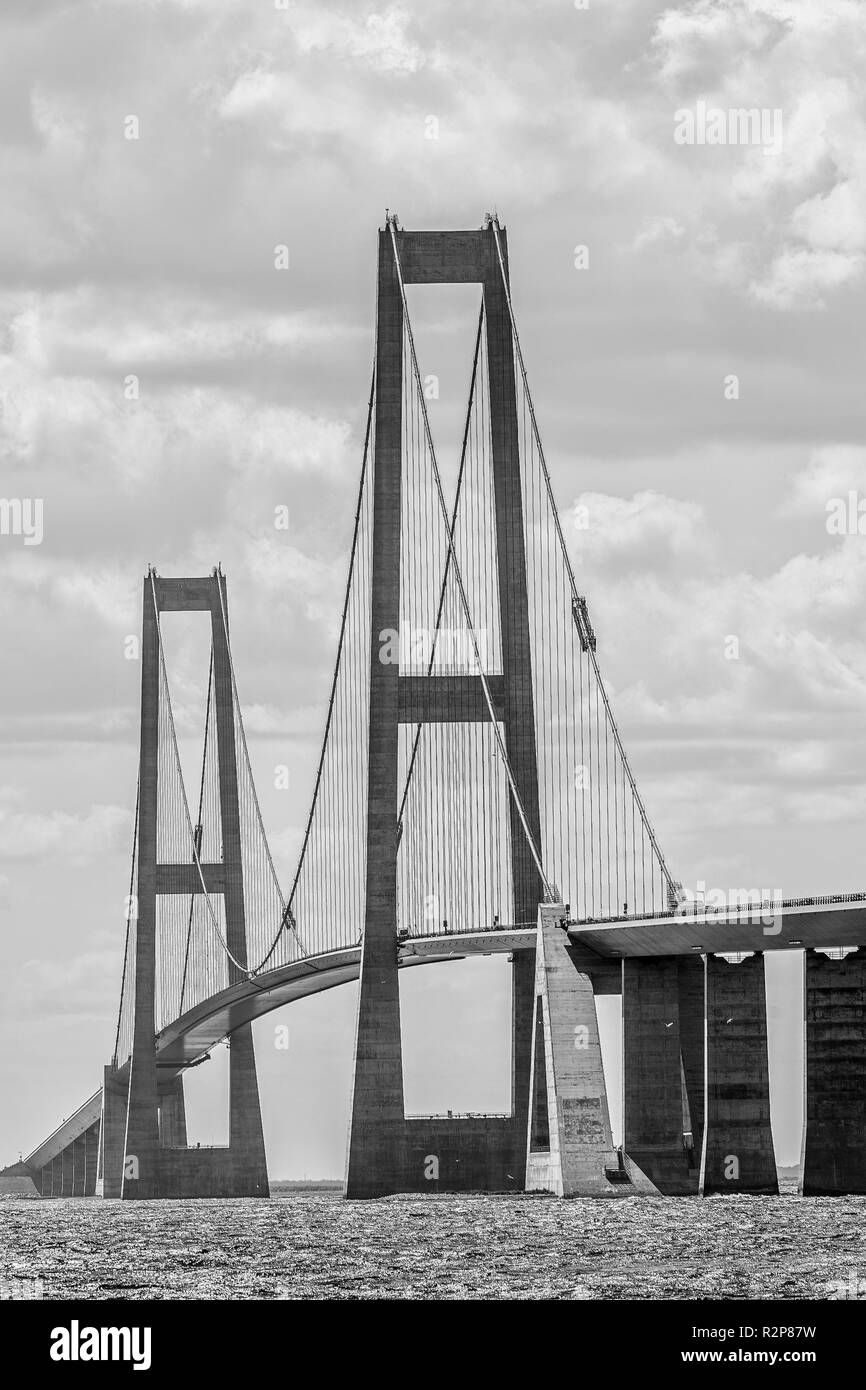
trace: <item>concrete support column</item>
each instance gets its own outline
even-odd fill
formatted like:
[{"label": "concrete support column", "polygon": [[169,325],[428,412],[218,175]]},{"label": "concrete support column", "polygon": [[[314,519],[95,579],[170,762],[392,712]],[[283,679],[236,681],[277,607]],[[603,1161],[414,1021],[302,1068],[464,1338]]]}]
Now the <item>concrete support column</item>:
[{"label": "concrete support column", "polygon": [[61,1155],[56,1155],[51,1162],[51,1197],[59,1197],[62,1195],[62,1170]]},{"label": "concrete support column", "polygon": [[81,1197],[85,1196],[86,1144],[86,1130],[82,1135],[78,1136],[70,1146],[72,1151],[72,1196]]},{"label": "concrete support column", "polygon": [[704,1194],[742,1192],[778,1193],[778,1181],[770,1119],[766,1008],[763,954],[758,953],[735,965],[713,955],[706,957],[706,1124],[702,1159],[701,1190]]},{"label": "concrete support column", "polygon": [[861,948],[838,961],[810,948],[805,953],[805,1108],[800,1192],[804,1195],[866,1194],[866,949]]},{"label": "concrete support column", "polygon": [[680,1004],[680,961],[678,957],[632,958],[623,961],[622,1025],[623,1029],[623,1139],[626,1152],[664,1195],[697,1193],[699,1173],[695,1165],[684,1070]]},{"label": "concrete support column", "polygon": [[70,1197],[74,1196],[73,1171],[73,1143],[62,1150],[60,1157],[61,1183],[60,1195],[64,1197]]},{"label": "concrete support column", "polygon": [[84,1186],[83,1196],[95,1196],[99,1148],[100,1144],[100,1122],[96,1121],[85,1133]]},{"label": "concrete support column", "polygon": [[535,1050],[533,1059],[531,1123],[528,1129],[526,1188],[530,1191],[547,1191],[562,1197],[610,1197],[657,1193],[657,1189],[627,1157],[615,1150],[613,1145],[592,982],[588,973],[575,967],[574,952],[558,923],[564,914],[562,905],[544,905],[539,909],[536,960]]},{"label": "concrete support column", "polygon": [[105,1067],[103,1075],[103,1095],[99,1152],[99,1177],[97,1191],[105,1198],[121,1198],[122,1186],[127,1111],[128,1085],[118,1081],[113,1067]]},{"label": "concrete support column", "polygon": [[508,1167],[513,1176],[516,1190],[522,1190],[525,1184],[526,1136],[529,1119],[530,1095],[533,1054],[536,964],[534,951],[515,952],[512,964],[512,1081],[513,1151],[508,1158]]},{"label": "concrete support column", "polygon": [[699,1182],[704,1126],[705,1092],[705,966],[701,956],[678,957],[678,990],[680,1039],[687,1122],[685,1126],[686,1139],[691,1134],[691,1145],[686,1144],[690,1167],[694,1170],[696,1183]]}]

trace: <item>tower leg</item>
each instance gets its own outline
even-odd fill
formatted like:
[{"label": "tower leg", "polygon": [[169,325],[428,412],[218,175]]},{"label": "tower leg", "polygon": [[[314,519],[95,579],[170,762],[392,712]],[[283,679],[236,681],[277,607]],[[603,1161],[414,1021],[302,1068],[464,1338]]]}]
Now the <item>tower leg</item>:
[{"label": "tower leg", "polygon": [[403,1184],[404,1155],[403,1146],[404,1113],[399,989],[396,960],[396,922],[388,961],[387,952],[371,940],[363,952],[357,1014],[353,1088],[345,1192],[346,1198],[367,1198],[400,1191]]},{"label": "tower leg", "polygon": [[125,1199],[153,1199],[162,1195],[160,1186],[158,1103],[154,1038],[152,1032],[150,1037],[136,1040],[130,1064],[130,1077],[122,1178],[121,1197]]},{"label": "tower leg", "polygon": [[802,1195],[866,1194],[866,951],[863,947],[838,961],[811,949],[805,952],[805,1069],[806,1079],[801,1188]]},{"label": "tower leg", "polygon": [[[492,229],[485,234],[482,274],[486,332],[498,591],[504,687],[504,733],[509,762],[521,795],[523,807],[536,847],[541,845],[539,800],[520,448],[512,330],[504,283]],[[528,1130],[534,1035],[536,961],[534,951],[517,954],[512,967],[512,1114],[516,1125],[515,1179],[522,1188],[526,1180],[526,1136]],[[511,872],[515,922],[534,924],[543,895],[541,879],[513,797],[508,797],[511,841]],[[506,276],[508,272],[507,239],[503,233],[502,242]]]},{"label": "tower leg", "polygon": [[143,597],[141,708],[139,779],[137,918],[135,940],[133,1035],[120,1196],[125,1199],[160,1197],[158,1107],[155,1036],[157,896],[156,889],[159,720],[159,645],[156,607],[150,576],[144,580]]},{"label": "tower leg", "polygon": [[356,1029],[353,1089],[345,1193],[348,1198],[372,1197],[402,1189],[404,1160],[404,1104],[397,950],[397,893],[396,889],[399,665],[379,661],[378,633],[400,627],[400,533],[401,515],[403,308],[387,230],[379,236],[373,554],[371,584],[371,631],[366,905]]},{"label": "tower leg", "polygon": [[237,1028],[230,1039],[229,1116],[229,1143],[231,1159],[231,1180],[235,1195],[269,1197],[269,1186],[253,1038],[252,1025],[248,1024]]},{"label": "tower leg", "polygon": [[778,1181],[770,1119],[766,1010],[763,954],[756,954],[735,965],[710,954],[706,959],[706,1115],[701,1182],[701,1193],[756,1192],[778,1194]]}]

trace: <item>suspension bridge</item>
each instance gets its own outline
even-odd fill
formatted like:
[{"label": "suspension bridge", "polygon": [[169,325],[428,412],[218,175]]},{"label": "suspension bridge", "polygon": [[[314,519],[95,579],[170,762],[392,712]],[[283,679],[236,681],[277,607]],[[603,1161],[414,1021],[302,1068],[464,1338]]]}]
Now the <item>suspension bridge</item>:
[{"label": "suspension bridge", "polygon": [[[231,649],[226,575],[169,579],[149,568],[143,587],[140,755],[120,997],[113,1053],[98,1090],[23,1161],[43,1196],[168,1197],[269,1195],[252,1028],[256,1018],[306,995],[360,979],[346,1185],[349,1198],[428,1190],[544,1190],[564,1196],[778,1191],[770,1122],[764,953],[779,949],[802,951],[805,977],[806,1096],[802,1192],[866,1192],[866,895],[705,905],[685,900],[649,819],[602,679],[589,605],[577,588],[542,446],[512,304],[506,232],[494,215],[472,232],[408,231],[390,214],[379,234],[375,349],[347,578],[320,753],[297,864],[284,889],[271,854],[253,779]],[[499,951],[512,959],[512,1101],[509,1115],[408,1117],[404,1107],[398,969]],[[409,314],[407,284],[478,283],[480,302],[459,457],[445,478],[433,438]],[[193,787],[183,777],[160,617],[169,611],[210,615],[211,642],[200,771]],[[223,1039],[229,1039],[229,1143],[219,1147],[187,1146],[183,1077]],[[623,1144],[614,1147],[595,1007],[596,994],[623,996]]]}]

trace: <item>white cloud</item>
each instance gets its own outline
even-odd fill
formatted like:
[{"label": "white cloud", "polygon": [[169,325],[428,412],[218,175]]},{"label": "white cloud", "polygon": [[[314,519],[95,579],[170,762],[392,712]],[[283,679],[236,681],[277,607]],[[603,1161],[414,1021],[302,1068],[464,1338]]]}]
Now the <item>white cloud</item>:
[{"label": "white cloud", "polygon": [[660,76],[666,84],[679,85],[686,79],[705,81],[710,77],[719,80],[738,69],[745,58],[762,53],[782,36],[781,15],[773,12],[779,8],[751,0],[691,0],[691,3],[666,8],[658,19],[651,42],[659,63]]},{"label": "white cloud", "polygon": [[[663,496],[653,491],[643,491],[628,499],[594,493],[583,494],[577,500],[572,511],[572,538],[577,563],[593,570],[600,566],[615,565],[618,572],[638,569],[643,573],[667,566],[670,562],[705,553],[708,541],[706,521],[700,505]],[[587,522],[585,530],[578,518]]]},{"label": "white cloud", "polygon": [[866,499],[866,447],[854,445],[833,445],[814,450],[805,468],[797,472],[791,480],[788,493],[779,509],[780,515],[804,517],[826,521],[828,501],[835,498],[847,499],[851,489]]},{"label": "white cloud", "polygon": [[45,813],[27,811],[10,804],[0,804],[0,860],[13,861],[35,859],[44,863],[61,860],[75,864],[87,863],[128,838],[130,830],[130,813],[128,809],[110,805],[95,805],[78,815],[58,810]]},{"label": "white cloud", "polygon": [[[659,86],[678,106],[699,98],[714,106],[781,110],[784,131],[781,148],[744,147],[722,153],[714,148],[678,152],[694,177],[689,186],[688,221],[694,237],[709,207],[729,224],[725,242],[730,243],[733,229],[740,226],[739,239],[750,243],[751,255],[727,263],[728,278],[761,305],[780,311],[823,309],[835,291],[862,278],[866,248],[866,137],[861,74],[866,56],[866,28],[862,9],[846,0],[833,0],[818,7],[795,0],[694,0],[689,5],[665,10],[656,25],[651,45]],[[712,278],[719,273],[714,246],[703,244],[707,271]]]},{"label": "white cloud", "polygon": [[756,300],[772,308],[781,310],[825,308],[828,295],[861,275],[865,260],[864,256],[799,247],[785,246],[775,258],[761,279],[753,279],[748,287]]},{"label": "white cloud", "polygon": [[661,241],[681,239],[685,234],[685,227],[673,217],[667,216],[660,216],[648,220],[635,238],[633,245],[635,251],[639,251],[648,245]]},{"label": "white cloud", "polygon": [[325,9],[320,6],[299,5],[293,7],[289,21],[301,52],[308,53],[323,50],[338,56],[360,61],[377,71],[415,73],[424,64],[424,54],[418,43],[408,37],[407,30],[410,20],[410,10],[400,5],[389,6],[381,13],[368,14],[363,21],[357,21],[346,14]]}]

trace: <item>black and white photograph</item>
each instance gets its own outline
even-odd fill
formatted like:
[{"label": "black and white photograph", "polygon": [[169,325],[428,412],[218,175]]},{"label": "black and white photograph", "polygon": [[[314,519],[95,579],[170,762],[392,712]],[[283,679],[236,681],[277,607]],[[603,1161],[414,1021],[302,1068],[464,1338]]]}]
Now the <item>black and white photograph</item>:
[{"label": "black and white photograph", "polygon": [[28,1373],[221,1371],[173,1341],[197,1316],[235,1342],[272,1336],[274,1303],[387,1306],[588,1303],[594,1330],[634,1372],[713,1363],[812,1364],[854,1351],[852,1302],[866,1302],[866,12],[864,0],[380,0],[3,0],[0,24],[0,1297]]}]

